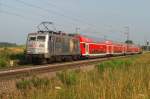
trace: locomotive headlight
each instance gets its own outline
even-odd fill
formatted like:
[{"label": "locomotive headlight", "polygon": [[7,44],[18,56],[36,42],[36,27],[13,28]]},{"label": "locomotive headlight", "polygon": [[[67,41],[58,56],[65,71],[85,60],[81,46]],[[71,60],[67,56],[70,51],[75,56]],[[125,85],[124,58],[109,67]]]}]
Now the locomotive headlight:
[{"label": "locomotive headlight", "polygon": [[29,53],[32,51],[28,50],[26,51]]}]

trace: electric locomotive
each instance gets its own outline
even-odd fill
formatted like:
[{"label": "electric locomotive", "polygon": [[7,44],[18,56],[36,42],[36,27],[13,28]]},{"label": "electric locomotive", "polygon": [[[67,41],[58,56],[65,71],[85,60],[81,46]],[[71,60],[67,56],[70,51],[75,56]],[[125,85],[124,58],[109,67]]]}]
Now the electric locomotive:
[{"label": "electric locomotive", "polygon": [[49,30],[45,30],[47,31],[39,31],[36,33],[29,33],[27,38],[26,49],[26,58],[28,62],[36,63],[47,62],[49,63],[53,61],[71,60],[72,59],[76,60],[77,59],[80,57],[80,43],[78,39],[75,35],[62,33],[61,31],[57,32]]}]

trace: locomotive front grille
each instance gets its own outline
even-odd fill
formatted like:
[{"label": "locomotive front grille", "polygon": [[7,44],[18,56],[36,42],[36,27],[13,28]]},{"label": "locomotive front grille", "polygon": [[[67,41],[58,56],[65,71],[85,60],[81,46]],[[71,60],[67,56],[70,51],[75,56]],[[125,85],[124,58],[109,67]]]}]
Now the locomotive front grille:
[{"label": "locomotive front grille", "polygon": [[30,54],[44,54],[44,53],[43,49],[37,48],[31,48],[27,50],[27,53]]}]

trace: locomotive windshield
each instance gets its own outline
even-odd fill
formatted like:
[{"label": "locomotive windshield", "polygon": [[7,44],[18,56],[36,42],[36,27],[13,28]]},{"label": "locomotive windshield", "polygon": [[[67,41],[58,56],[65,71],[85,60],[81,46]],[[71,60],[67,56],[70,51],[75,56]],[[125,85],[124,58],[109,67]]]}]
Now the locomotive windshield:
[{"label": "locomotive windshield", "polygon": [[45,41],[45,36],[38,36],[37,39],[37,41]]},{"label": "locomotive windshield", "polygon": [[29,41],[36,41],[36,37],[31,37],[30,36]]},{"label": "locomotive windshield", "polygon": [[45,36],[36,36],[38,37],[34,36],[30,36],[32,37],[29,37],[29,41],[43,41],[44,42],[46,38]]}]

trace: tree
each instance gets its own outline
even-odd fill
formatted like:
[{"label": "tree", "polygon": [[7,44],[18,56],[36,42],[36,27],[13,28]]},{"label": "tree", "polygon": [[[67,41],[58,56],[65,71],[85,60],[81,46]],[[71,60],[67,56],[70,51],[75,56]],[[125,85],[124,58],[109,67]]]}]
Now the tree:
[{"label": "tree", "polygon": [[131,40],[126,40],[125,43],[128,44],[133,44],[133,41]]}]

